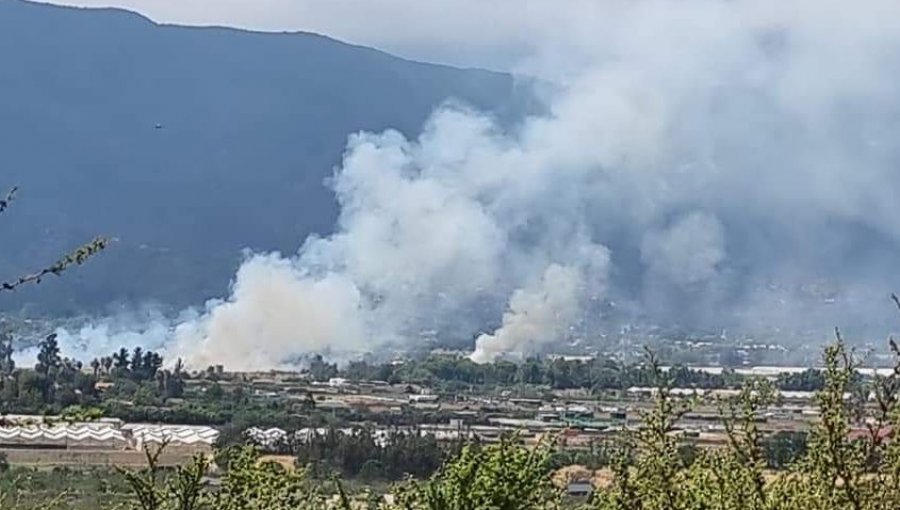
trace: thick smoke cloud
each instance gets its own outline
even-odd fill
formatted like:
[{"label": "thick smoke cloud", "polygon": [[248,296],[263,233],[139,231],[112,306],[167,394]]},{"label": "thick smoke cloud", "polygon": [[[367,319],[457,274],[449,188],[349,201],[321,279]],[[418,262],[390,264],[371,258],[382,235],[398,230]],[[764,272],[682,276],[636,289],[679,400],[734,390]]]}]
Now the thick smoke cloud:
[{"label": "thick smoke cloud", "polygon": [[492,362],[502,355],[511,353],[522,355],[535,351],[540,344],[553,342],[564,338],[566,325],[574,321],[579,310],[577,295],[581,276],[572,268],[554,264],[548,267],[541,280],[535,287],[516,290],[510,300],[509,311],[504,315],[503,324],[494,334],[483,334],[477,337],[475,351],[470,358],[474,361],[480,363]]},{"label": "thick smoke cloud", "polygon": [[229,300],[210,303],[205,314],[198,319],[180,324],[176,329],[174,350],[189,361],[192,366],[208,366],[225,363],[232,370],[246,370],[263,367],[276,367],[289,361],[285,356],[307,352],[324,352],[337,347],[360,349],[364,347],[362,331],[357,319],[360,295],[354,284],[341,275],[324,275],[320,277],[307,277],[301,268],[276,254],[250,257],[239,270]]},{"label": "thick smoke cloud", "polygon": [[504,314],[502,326],[493,334],[482,334],[476,339],[475,351],[471,356],[472,360],[479,363],[492,362],[502,357],[511,355],[520,358],[530,354],[540,353],[546,345],[565,340],[570,327],[576,323],[584,306],[586,287],[598,290],[606,276],[599,273],[597,281],[590,281],[589,275],[605,271],[608,261],[606,250],[598,249],[592,270],[555,264],[549,266],[535,286],[516,290],[511,297],[508,311]]},{"label": "thick smoke cloud", "polygon": [[328,238],[309,238],[296,260],[265,254],[251,257],[239,271],[229,300],[211,303],[201,319],[178,327],[174,352],[198,367],[217,361],[240,369],[279,366],[310,352],[356,350],[408,344],[426,330],[469,335],[501,313],[511,292],[545,272],[541,290],[515,293],[511,314],[532,312],[526,309],[542,299],[551,311],[532,321],[529,335],[503,334],[510,349],[540,343],[576,318],[583,295],[598,291],[605,278],[607,250],[590,242],[584,217],[569,209],[569,200],[578,197],[573,182],[559,181],[536,165],[515,139],[504,136],[488,118],[464,109],[449,107],[436,114],[418,141],[408,141],[396,132],[357,135],[351,139],[343,166],[335,177],[334,188],[342,207],[337,232]]},{"label": "thick smoke cloud", "polygon": [[846,3],[695,0],[687,2],[593,2],[569,31],[561,25],[537,38],[542,43],[531,62],[559,79],[560,91],[547,100],[547,113],[505,130],[487,116],[456,104],[440,108],[415,140],[394,132],[353,134],[332,185],[343,210],[333,236],[307,239],[297,256],[252,255],[237,274],[231,297],[209,305],[199,319],[180,325],[169,352],[199,366],[216,360],[233,368],[268,368],[289,364],[304,354],[326,350],[334,353],[414,345],[425,331],[438,331],[438,338],[470,338],[502,320],[498,330],[479,336],[476,361],[527,354],[572,335],[588,336],[625,322],[676,324],[684,327],[777,332],[778,341],[789,342],[794,334],[822,335],[836,324],[856,326],[860,336],[878,337],[893,319],[885,297],[900,286],[896,265],[900,251],[900,137],[900,93],[894,78],[900,70],[900,19],[892,2],[869,1]]}]

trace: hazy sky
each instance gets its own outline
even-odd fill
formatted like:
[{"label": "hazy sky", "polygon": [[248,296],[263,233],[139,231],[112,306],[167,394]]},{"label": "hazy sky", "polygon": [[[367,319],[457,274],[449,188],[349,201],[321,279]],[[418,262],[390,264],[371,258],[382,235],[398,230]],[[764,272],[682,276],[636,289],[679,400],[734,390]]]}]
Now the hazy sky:
[{"label": "hazy sky", "polygon": [[379,48],[407,58],[466,66],[498,68],[518,67],[525,56],[531,55],[539,42],[565,33],[580,25],[567,17],[581,17],[592,10],[590,0],[567,0],[566,9],[560,10],[555,0],[215,0],[50,0],[46,3],[95,7],[119,7],[136,11],[160,23],[231,26],[266,31],[309,31],[323,34],[345,41]]}]

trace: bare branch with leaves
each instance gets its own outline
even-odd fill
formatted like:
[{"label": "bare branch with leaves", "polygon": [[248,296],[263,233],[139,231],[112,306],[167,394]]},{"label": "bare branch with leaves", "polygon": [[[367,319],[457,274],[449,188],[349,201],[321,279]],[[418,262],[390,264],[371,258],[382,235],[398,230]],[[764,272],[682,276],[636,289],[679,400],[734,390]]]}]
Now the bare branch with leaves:
[{"label": "bare branch with leaves", "polygon": [[40,284],[44,278],[51,275],[58,276],[71,267],[83,265],[87,260],[105,249],[109,243],[107,239],[99,237],[89,243],[82,246],[67,255],[63,257],[53,264],[39,271],[18,278],[17,280],[5,282],[0,282],[0,292],[16,290],[20,286],[31,283]]},{"label": "bare branch with leaves", "polygon": [[13,187],[7,194],[4,199],[0,199],[0,213],[5,212],[11,205],[14,200],[15,200],[18,189],[17,187]]},{"label": "bare branch with leaves", "polygon": [[[58,276],[71,267],[83,265],[88,259],[102,251],[108,246],[109,242],[106,238],[98,237],[61,258],[53,264],[33,273],[22,276],[15,280],[7,281],[0,281],[0,292],[14,291],[19,287],[31,283],[40,284],[44,278],[51,275]],[[16,198],[18,187],[13,187],[0,202],[0,213],[5,212]]]}]

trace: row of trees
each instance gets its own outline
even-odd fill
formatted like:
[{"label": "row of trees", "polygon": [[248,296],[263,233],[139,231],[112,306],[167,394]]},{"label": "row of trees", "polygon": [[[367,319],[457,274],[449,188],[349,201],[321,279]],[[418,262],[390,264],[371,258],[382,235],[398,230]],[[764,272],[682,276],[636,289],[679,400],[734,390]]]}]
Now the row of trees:
[{"label": "row of trees", "polygon": [[[373,364],[363,361],[351,362],[341,370],[316,358],[310,363],[309,374],[318,381],[338,375],[353,380],[382,380],[397,384],[425,384],[431,386],[442,386],[450,390],[471,386],[509,387],[519,385],[549,386],[554,389],[585,389],[593,391],[622,390],[634,386],[652,386],[654,376],[647,366],[642,364],[625,364],[609,359],[594,359],[589,361],[557,359],[529,359],[519,365],[505,361],[479,365],[464,357],[448,355],[434,355],[421,360],[408,361],[402,364]],[[738,388],[748,379],[726,368],[722,373],[713,374],[680,366],[670,369],[670,376],[676,387],[709,389]],[[781,375],[775,384],[779,389],[814,391],[822,388],[824,383],[821,371],[812,369],[801,373]]]},{"label": "row of trees", "polygon": [[90,364],[95,377],[102,375],[107,377],[116,378],[126,377],[138,381],[153,380],[163,364],[162,356],[152,351],[145,351],[140,347],[136,347],[131,355],[125,347],[110,356],[93,359]]}]

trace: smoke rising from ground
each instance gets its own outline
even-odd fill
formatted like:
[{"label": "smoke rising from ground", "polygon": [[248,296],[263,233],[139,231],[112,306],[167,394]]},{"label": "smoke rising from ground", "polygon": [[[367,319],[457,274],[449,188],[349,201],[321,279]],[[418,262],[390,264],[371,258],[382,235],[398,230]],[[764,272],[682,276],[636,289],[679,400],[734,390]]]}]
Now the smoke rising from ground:
[{"label": "smoke rising from ground", "polygon": [[[589,315],[593,324],[616,320],[753,330],[775,327],[785,343],[793,331],[827,331],[835,325],[853,324],[861,334],[878,336],[893,318],[885,297],[900,286],[897,269],[900,252],[900,137],[900,93],[894,78],[900,70],[900,19],[892,2],[869,1],[831,5],[808,1],[789,3],[759,1],[619,2],[610,0],[586,9],[579,26],[540,34],[541,47],[528,64],[558,78],[562,91],[548,99],[548,113],[505,130],[487,116],[455,104],[438,109],[419,137],[411,140],[394,131],[353,134],[332,185],[343,210],[333,236],[306,239],[298,255],[252,254],[238,272],[231,295],[178,327],[168,350],[197,366],[216,362],[239,369],[281,367],[310,352],[370,350],[417,343],[423,330],[438,330],[439,336],[468,337],[503,319],[499,329],[479,336],[476,361],[533,352],[562,339]],[[629,317],[599,317],[597,301],[628,303]]]},{"label": "smoke rising from ground", "polygon": [[[332,347],[364,349],[362,330],[357,322],[360,296],[357,287],[340,275],[326,275],[322,277],[304,277],[302,271],[289,260],[273,254],[250,257],[241,267],[232,286],[232,294],[227,301],[210,303],[206,312],[197,320],[182,323],[176,328],[174,350],[195,366],[208,366],[225,363],[232,370],[250,370],[261,367],[277,367],[288,361],[284,356],[306,352],[325,352]],[[296,345],[302,345],[303,351],[295,352]]]},{"label": "smoke rising from ground", "polygon": [[[605,278],[605,274],[595,281],[587,279],[591,272],[581,268],[552,264],[547,269],[540,280],[531,287],[516,290],[510,298],[509,309],[504,315],[502,326],[492,334],[485,333],[476,338],[475,351],[470,358],[477,363],[493,362],[504,356],[516,356],[520,358],[543,351],[543,347],[566,339],[567,330],[577,322],[583,303],[586,288],[598,288]],[[600,266],[600,271],[605,271],[608,259],[604,250],[598,250],[598,260],[593,264]]]}]

